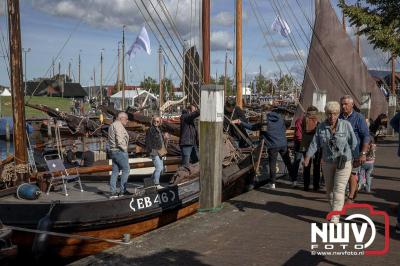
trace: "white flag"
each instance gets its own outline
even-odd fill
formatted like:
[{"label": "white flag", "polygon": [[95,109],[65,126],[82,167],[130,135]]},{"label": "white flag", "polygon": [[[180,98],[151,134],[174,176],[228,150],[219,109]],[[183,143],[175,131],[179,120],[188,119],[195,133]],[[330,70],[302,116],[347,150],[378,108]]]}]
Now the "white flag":
[{"label": "white flag", "polygon": [[130,57],[133,52],[133,54],[132,56],[134,57],[138,50],[144,50],[148,54],[150,55],[151,54],[151,50],[149,37],[146,28],[145,30],[145,26],[143,26],[141,30],[134,43],[132,44],[127,52],[127,53],[129,56]]},{"label": "white flag", "polygon": [[291,32],[291,31],[286,21],[284,20],[279,16],[278,15],[272,24],[271,27],[272,31],[273,30],[280,33],[283,37],[288,37],[288,36]]}]

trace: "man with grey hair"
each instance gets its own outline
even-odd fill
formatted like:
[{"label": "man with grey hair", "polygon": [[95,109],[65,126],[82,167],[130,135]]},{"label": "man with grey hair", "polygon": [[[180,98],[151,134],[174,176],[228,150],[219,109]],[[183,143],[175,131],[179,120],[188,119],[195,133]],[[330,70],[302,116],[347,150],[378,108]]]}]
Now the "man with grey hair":
[{"label": "man with grey hair", "polygon": [[124,112],[119,112],[116,119],[110,126],[108,132],[108,136],[110,156],[112,160],[112,172],[111,176],[110,181],[111,192],[110,199],[118,197],[116,190],[116,185],[118,176],[120,171],[122,171],[121,177],[120,188],[120,195],[133,195],[126,189],[126,185],[128,178],[130,169],[129,165],[128,150],[129,136],[125,128],[127,124],[128,120],[128,115]]},{"label": "man with grey hair", "polygon": [[353,160],[353,167],[350,178],[349,185],[348,203],[353,202],[356,196],[357,189],[358,185],[357,174],[359,170],[361,165],[366,161],[366,155],[368,150],[369,144],[369,129],[364,117],[361,113],[356,112],[354,109],[354,102],[353,98],[349,95],[344,95],[340,100],[341,110],[340,119],[347,120],[352,126],[358,142],[357,144],[357,148],[356,150],[360,153]]}]

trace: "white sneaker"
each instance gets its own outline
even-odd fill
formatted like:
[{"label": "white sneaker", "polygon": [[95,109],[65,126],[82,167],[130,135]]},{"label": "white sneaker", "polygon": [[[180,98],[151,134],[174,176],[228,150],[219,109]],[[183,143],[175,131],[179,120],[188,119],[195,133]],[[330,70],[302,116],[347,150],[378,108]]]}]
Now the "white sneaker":
[{"label": "white sneaker", "polygon": [[296,188],[298,184],[297,185],[297,181],[293,181],[292,183],[292,187],[295,188]]},{"label": "white sneaker", "polygon": [[165,188],[161,185],[157,185],[157,187],[156,185],[157,189],[160,189],[158,190]]},{"label": "white sneaker", "polygon": [[276,187],[274,183],[271,184],[270,185],[269,183],[268,188],[272,189],[276,189]]}]

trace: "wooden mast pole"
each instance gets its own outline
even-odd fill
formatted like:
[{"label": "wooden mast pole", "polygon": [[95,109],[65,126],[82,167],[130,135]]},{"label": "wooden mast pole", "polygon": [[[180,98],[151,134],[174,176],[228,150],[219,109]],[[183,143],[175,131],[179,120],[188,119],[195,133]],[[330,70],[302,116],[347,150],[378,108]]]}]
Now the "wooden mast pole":
[{"label": "wooden mast pole", "polygon": [[242,0],[236,0],[236,85],[237,89],[236,98],[236,104],[241,108],[243,107],[242,96]]},{"label": "wooden mast pole", "polygon": [[[226,50],[225,58],[224,73],[224,97],[226,100],[227,94],[227,68],[228,54],[228,50]],[[224,101],[225,103],[225,100]]]},{"label": "wooden mast pole", "polygon": [[125,31],[125,25],[123,25],[123,30],[122,47],[122,110],[125,110],[125,34],[124,29]]},{"label": "wooden mast pole", "polygon": [[78,82],[80,85],[81,79],[81,51],[83,50],[80,50],[78,56]]},{"label": "wooden mast pole", "polygon": [[161,108],[164,104],[164,95],[163,86],[162,82],[164,77],[163,76],[162,71],[163,73],[163,67],[162,48],[160,44],[159,51],[159,56],[158,60],[159,66],[159,113],[160,117],[162,115]]},{"label": "wooden mast pole", "polygon": [[[8,0],[8,14],[9,36],[10,58],[10,63],[11,77],[10,77],[12,96],[12,101],[14,125],[14,157],[15,165],[27,165],[27,146],[25,116],[24,94],[23,89],[22,57],[21,35],[20,26],[19,0]],[[24,182],[27,176],[26,174],[19,174],[17,176],[16,185]]]},{"label": "wooden mast pole", "polygon": [[100,103],[102,106],[103,102],[103,49],[101,50],[100,63]]},{"label": "wooden mast pole", "polygon": [[202,47],[203,51],[202,55],[203,59],[203,80],[204,84],[209,84],[210,82],[210,0],[203,0],[202,3]]},{"label": "wooden mast pole", "polygon": [[118,44],[118,58],[117,73],[117,90],[119,93],[120,89],[120,42],[122,41],[119,41]]}]

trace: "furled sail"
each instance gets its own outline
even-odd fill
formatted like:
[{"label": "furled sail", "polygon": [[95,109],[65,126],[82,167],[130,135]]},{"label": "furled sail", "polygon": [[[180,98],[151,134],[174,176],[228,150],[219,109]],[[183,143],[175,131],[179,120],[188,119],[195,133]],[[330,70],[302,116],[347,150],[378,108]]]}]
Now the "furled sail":
[{"label": "furled sail", "polygon": [[366,66],[354,48],[353,44],[349,36],[344,32],[335,12],[329,0],[315,0],[316,15],[311,44],[309,52],[303,85],[303,91],[300,102],[305,109],[315,102],[317,97],[325,96],[322,92],[326,92],[326,101],[339,101],[340,97],[347,94],[352,96],[355,101],[355,105],[359,108],[363,105],[362,98],[369,95],[371,100],[370,118],[375,119],[378,115],[387,111],[387,101],[383,94],[373,79],[369,74]]}]

